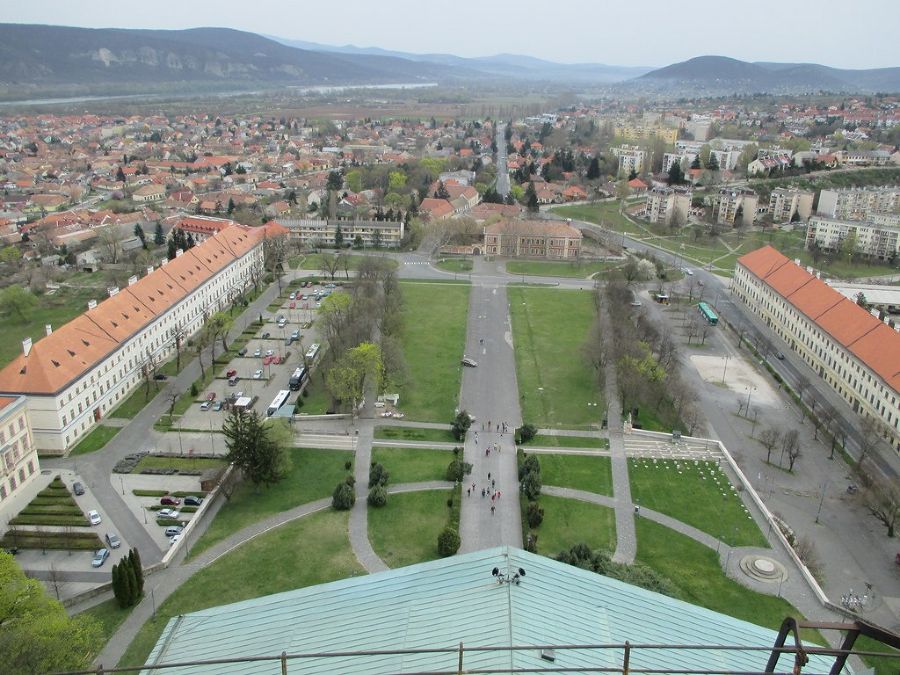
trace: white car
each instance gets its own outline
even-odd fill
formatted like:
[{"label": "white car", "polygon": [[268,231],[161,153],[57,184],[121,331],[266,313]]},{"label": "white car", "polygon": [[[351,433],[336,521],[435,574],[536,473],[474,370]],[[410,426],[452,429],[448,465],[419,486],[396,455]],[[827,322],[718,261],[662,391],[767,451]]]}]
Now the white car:
[{"label": "white car", "polygon": [[254,357],[261,357],[262,353],[262,349],[261,348],[257,348],[254,353]]},{"label": "white car", "polygon": [[261,379],[263,376],[263,369],[259,369],[255,371],[253,375],[253,379]]},{"label": "white car", "polygon": [[97,510],[90,510],[88,514],[88,518],[91,525],[94,526],[99,525],[102,521],[100,514]]},{"label": "white car", "polygon": [[266,349],[265,355],[268,356],[273,356],[275,352],[271,349],[267,350]]},{"label": "white car", "polygon": [[174,546],[180,539],[182,536],[181,534],[177,534],[171,537],[170,538],[170,546]]},{"label": "white car", "polygon": [[158,511],[157,516],[158,518],[175,519],[179,517],[180,513],[177,509],[165,508]]}]

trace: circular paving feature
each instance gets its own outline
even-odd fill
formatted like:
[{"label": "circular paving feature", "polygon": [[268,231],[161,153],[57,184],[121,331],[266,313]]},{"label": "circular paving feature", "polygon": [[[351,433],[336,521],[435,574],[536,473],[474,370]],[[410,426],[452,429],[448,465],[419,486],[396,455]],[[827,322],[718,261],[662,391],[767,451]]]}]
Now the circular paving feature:
[{"label": "circular paving feature", "polygon": [[766,582],[779,582],[786,578],[787,574],[783,565],[773,559],[757,555],[748,555],[741,559],[739,566],[742,571],[748,576],[756,580]]}]

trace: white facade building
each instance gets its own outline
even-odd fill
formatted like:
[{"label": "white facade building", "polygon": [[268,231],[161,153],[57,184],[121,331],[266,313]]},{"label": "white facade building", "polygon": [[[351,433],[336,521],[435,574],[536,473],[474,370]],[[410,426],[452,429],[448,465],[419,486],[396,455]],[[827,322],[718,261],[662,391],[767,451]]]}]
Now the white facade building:
[{"label": "white facade building", "polygon": [[633,172],[638,174],[641,173],[646,162],[646,152],[638,146],[627,145],[623,145],[617,148],[613,148],[612,153],[619,159],[619,173],[627,175]]},{"label": "white facade building", "polygon": [[895,226],[879,225],[874,223],[849,220],[837,220],[813,215],[809,220],[807,226],[806,248],[809,249],[816,242],[821,249],[832,251],[840,250],[847,237],[856,237],[854,252],[881,260],[894,260],[900,253],[900,227]]},{"label": "white facade building", "polygon": [[889,188],[865,188],[834,190],[824,189],[820,191],[816,214],[822,216],[842,220],[865,220],[877,213],[900,213],[900,188],[896,187]]},{"label": "white facade building", "polygon": [[5,505],[12,496],[39,475],[40,469],[36,448],[32,436],[26,408],[26,399],[21,396],[12,397],[0,396],[0,513],[3,513]]}]

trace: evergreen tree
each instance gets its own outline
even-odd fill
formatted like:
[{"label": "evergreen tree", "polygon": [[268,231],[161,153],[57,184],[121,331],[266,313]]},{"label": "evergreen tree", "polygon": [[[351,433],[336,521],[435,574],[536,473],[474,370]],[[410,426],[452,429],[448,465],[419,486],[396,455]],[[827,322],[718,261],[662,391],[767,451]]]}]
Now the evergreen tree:
[{"label": "evergreen tree", "polygon": [[119,563],[113,564],[112,573],[112,587],[114,594],[114,596],[122,608],[126,607],[123,591],[122,579],[120,571],[120,567]]},{"label": "evergreen tree", "polygon": [[144,575],[139,552],[137,548],[132,548],[129,553],[129,559],[134,571],[137,583],[138,597],[143,596],[144,580]]},{"label": "evergreen tree", "polygon": [[538,211],[539,206],[535,188],[533,182],[529,182],[528,186],[524,195],[527,209],[533,212]]},{"label": "evergreen tree", "polygon": [[588,180],[595,180],[599,178],[600,174],[599,161],[597,157],[593,157],[589,165],[586,176]]},{"label": "evergreen tree", "polygon": [[126,178],[123,170],[122,167],[119,167],[116,174],[116,181],[122,182],[126,182]]},{"label": "evergreen tree", "polygon": [[161,223],[157,223],[155,228],[154,235],[154,244],[157,246],[161,246],[165,240],[163,231]]},{"label": "evergreen tree", "polygon": [[715,154],[710,153],[706,168],[711,171],[718,171],[720,167],[719,166],[718,161]]},{"label": "evergreen tree", "polygon": [[691,164],[690,167],[692,169],[702,169],[701,162],[699,155],[695,155],[694,159]]},{"label": "evergreen tree", "polygon": [[235,208],[235,204],[234,203],[233,198],[229,198],[229,200],[227,206],[227,214],[230,216],[233,212]]},{"label": "evergreen tree", "polygon": [[677,161],[673,161],[668,173],[668,185],[681,185],[684,181],[684,174],[680,162],[676,160]]},{"label": "evergreen tree", "polygon": [[127,558],[123,558],[119,565],[119,574],[122,591],[119,601],[121,607],[129,607],[133,605],[134,592],[135,582],[128,563]]},{"label": "evergreen tree", "polygon": [[136,223],[133,231],[135,236],[141,241],[142,247],[146,249],[147,246],[146,241],[146,236],[144,231],[142,227],[139,223]]},{"label": "evergreen tree", "polygon": [[189,249],[194,247],[195,243],[192,233],[188,233],[185,241],[186,245],[186,249]]},{"label": "evergreen tree", "polygon": [[171,260],[175,258],[176,256],[177,247],[175,242],[173,238],[168,239],[167,259]]},{"label": "evergreen tree", "polygon": [[340,224],[338,223],[335,230],[334,239],[335,248],[339,249],[343,248],[343,233]]}]

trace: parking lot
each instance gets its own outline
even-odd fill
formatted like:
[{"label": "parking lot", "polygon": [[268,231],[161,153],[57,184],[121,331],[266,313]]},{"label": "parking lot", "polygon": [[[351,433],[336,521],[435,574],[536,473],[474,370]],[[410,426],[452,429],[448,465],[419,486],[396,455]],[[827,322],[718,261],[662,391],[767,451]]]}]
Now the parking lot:
[{"label": "parking lot", "polygon": [[[280,391],[289,389],[289,381],[293,372],[305,363],[303,357],[311,345],[319,342],[314,320],[320,301],[317,296],[322,297],[336,289],[318,285],[296,289],[294,300],[287,296],[278,310],[265,312],[263,316],[264,324],[247,343],[243,351],[225,366],[217,365],[216,377],[181,418],[179,427],[186,430],[219,430],[229,410],[227,403],[241,397],[256,398],[252,408],[262,414]],[[299,393],[292,390],[285,405],[292,408]]]}]

